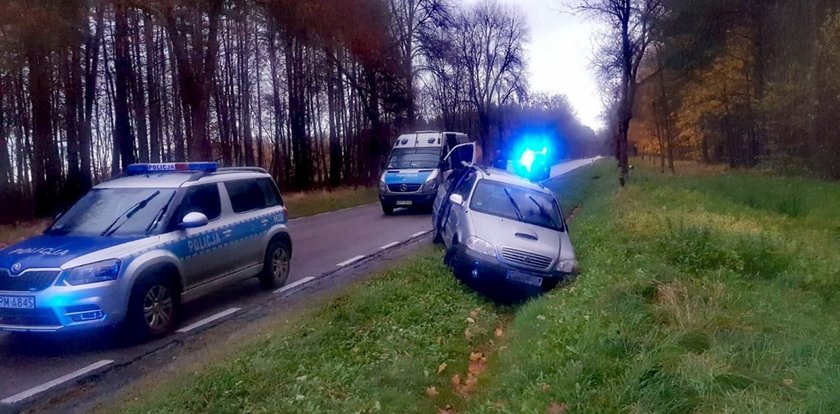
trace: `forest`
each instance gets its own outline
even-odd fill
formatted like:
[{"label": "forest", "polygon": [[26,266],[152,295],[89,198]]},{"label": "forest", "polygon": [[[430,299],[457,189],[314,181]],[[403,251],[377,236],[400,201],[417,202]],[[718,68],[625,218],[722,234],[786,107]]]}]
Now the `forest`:
[{"label": "forest", "polygon": [[[629,131],[630,148],[639,154],[654,157],[663,171],[674,168],[673,160],[687,159],[710,163],[721,163],[737,168],[759,168],[840,180],[840,165],[837,161],[840,145],[837,114],[840,109],[840,78],[836,75],[840,64],[840,3],[829,0],[636,0],[628,1],[648,24],[647,52],[641,60],[634,82],[636,91],[632,106],[632,121]],[[619,3],[625,0],[609,0],[601,3]]]},{"label": "forest", "polygon": [[594,131],[580,124],[565,97],[529,93],[526,49],[530,31],[520,9],[488,0],[466,5],[437,0],[4,0],[0,5],[0,203],[4,206],[0,220],[8,221],[55,214],[99,182],[118,175],[131,163],[195,160],[214,160],[225,166],[256,165],[271,171],[284,191],[373,184],[397,134],[426,129],[463,131],[475,138],[489,155],[529,128],[545,129],[565,144],[564,158],[598,153],[605,147]]}]

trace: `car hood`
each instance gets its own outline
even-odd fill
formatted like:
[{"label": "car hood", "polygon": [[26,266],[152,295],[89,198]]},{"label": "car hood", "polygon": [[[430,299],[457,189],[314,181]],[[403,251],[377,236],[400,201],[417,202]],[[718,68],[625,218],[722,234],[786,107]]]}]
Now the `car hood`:
[{"label": "car hood", "polygon": [[476,236],[493,244],[499,252],[502,247],[506,247],[530,252],[553,258],[555,264],[557,258],[574,258],[574,251],[567,233],[497,216],[471,211],[473,231]]},{"label": "car hood", "polygon": [[435,169],[388,169],[383,175],[383,180],[387,185],[396,184],[424,184],[428,179],[430,175],[434,173]]},{"label": "car hood", "polygon": [[[104,250],[113,248],[117,251],[122,250],[119,247],[137,241],[140,237],[61,236],[47,235],[41,235],[10,246],[0,251],[0,268],[7,269],[15,274],[34,268],[58,268],[76,259],[95,252],[100,252]],[[102,260],[115,257],[102,257]]]}]

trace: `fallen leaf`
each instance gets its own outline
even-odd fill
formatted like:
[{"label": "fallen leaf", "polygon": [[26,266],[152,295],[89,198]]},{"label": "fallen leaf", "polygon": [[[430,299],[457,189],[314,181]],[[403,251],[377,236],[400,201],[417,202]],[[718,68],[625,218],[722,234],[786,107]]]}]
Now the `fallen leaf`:
[{"label": "fallen leaf", "polygon": [[439,393],[436,388],[435,386],[431,386],[426,389],[426,395],[431,398],[432,398],[438,395]]},{"label": "fallen leaf", "polygon": [[471,324],[475,323],[475,321],[472,317],[468,317],[467,316],[466,321]]},{"label": "fallen leaf", "polygon": [[570,293],[574,293],[576,292],[576,288],[574,286],[570,288],[569,291]]},{"label": "fallen leaf", "polygon": [[550,385],[546,383],[540,383],[542,391],[546,392],[547,391],[550,389]]},{"label": "fallen leaf", "polygon": [[473,318],[476,318],[479,314],[481,312],[481,308],[476,308],[470,312],[470,316]]},{"label": "fallen leaf", "polygon": [[498,338],[503,336],[504,334],[504,332],[501,327],[499,327],[495,329],[495,336]]},{"label": "fallen leaf", "polygon": [[486,363],[484,361],[478,360],[480,361],[474,361],[469,363],[468,371],[469,373],[477,375],[484,371],[486,367]]},{"label": "fallen leaf", "polygon": [[446,362],[444,362],[440,364],[437,371],[438,375],[439,375],[445,371],[448,366]]},{"label": "fallen leaf", "polygon": [[483,358],[483,354],[480,352],[471,352],[470,355],[470,361],[474,362],[477,361],[481,360]]},{"label": "fallen leaf", "polygon": [[477,377],[471,373],[467,375],[467,379],[464,381],[464,385],[461,390],[461,394],[466,394],[474,392],[477,386]]},{"label": "fallen leaf", "polygon": [[547,410],[548,414],[561,414],[567,411],[568,407],[566,403],[561,403],[559,404],[553,401],[552,401]]},{"label": "fallen leaf", "polygon": [[451,378],[451,383],[455,391],[459,391],[459,390],[461,386],[461,379],[459,374],[454,374]]},{"label": "fallen leaf", "polygon": [[439,409],[437,413],[440,414],[456,414],[456,411],[450,406],[452,405],[447,405],[445,408]]},{"label": "fallen leaf", "polygon": [[784,385],[789,386],[791,386],[793,384],[793,380],[791,379],[784,379],[783,381]]},{"label": "fallen leaf", "polygon": [[543,315],[538,315],[537,318],[539,320],[544,320],[547,318]]},{"label": "fallen leaf", "polygon": [[506,402],[503,400],[497,400],[494,404],[496,408],[500,409],[504,409],[506,405]]}]

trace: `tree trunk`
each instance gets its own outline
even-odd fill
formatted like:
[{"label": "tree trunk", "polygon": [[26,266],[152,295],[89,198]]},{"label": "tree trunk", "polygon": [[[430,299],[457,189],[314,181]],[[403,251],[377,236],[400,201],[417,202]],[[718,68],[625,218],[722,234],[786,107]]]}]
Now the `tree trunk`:
[{"label": "tree trunk", "polygon": [[129,86],[131,71],[128,38],[128,21],[125,7],[121,5],[115,5],[115,26],[114,43],[115,53],[114,58],[115,80],[115,101],[114,105],[115,117],[115,141],[118,147],[122,170],[125,170],[128,165],[135,163],[134,140],[132,135],[128,102]]}]

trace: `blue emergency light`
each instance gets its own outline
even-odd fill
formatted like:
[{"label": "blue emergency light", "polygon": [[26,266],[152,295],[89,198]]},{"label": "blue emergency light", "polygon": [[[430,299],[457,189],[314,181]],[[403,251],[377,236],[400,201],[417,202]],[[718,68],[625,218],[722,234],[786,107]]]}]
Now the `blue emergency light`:
[{"label": "blue emergency light", "polygon": [[529,148],[523,151],[523,152],[519,159],[519,162],[521,166],[525,167],[526,171],[530,172],[536,159],[538,154],[543,156],[547,155],[548,151],[547,147],[543,147],[540,151],[536,151]]},{"label": "blue emergency light", "polygon": [[154,163],[132,164],[127,167],[127,173],[130,175],[138,175],[155,173],[178,172],[204,172],[211,173],[216,171],[218,167],[217,162],[181,162],[177,163]]}]

